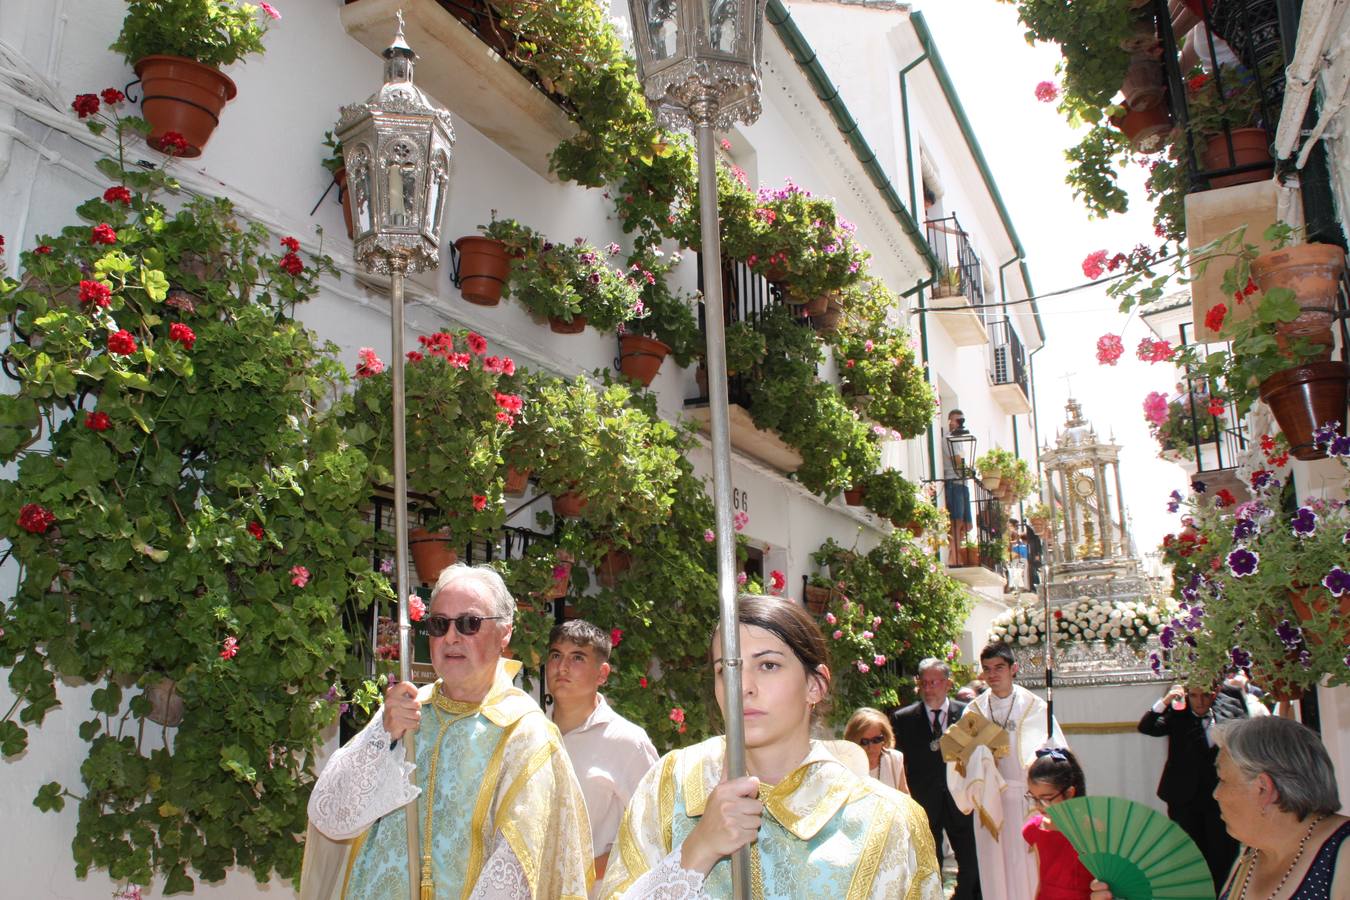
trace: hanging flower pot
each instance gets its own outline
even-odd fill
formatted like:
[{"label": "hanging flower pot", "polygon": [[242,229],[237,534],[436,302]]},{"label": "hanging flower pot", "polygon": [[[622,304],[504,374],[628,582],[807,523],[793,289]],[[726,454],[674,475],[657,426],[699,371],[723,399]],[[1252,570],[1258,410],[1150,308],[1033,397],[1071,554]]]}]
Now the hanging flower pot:
[{"label": "hanging flower pot", "polygon": [[183,722],[185,705],[181,695],[176,691],[176,682],[166,677],[145,689],[144,694],[152,706],[145,718],[152,722],[168,727],[177,727]]},{"label": "hanging flower pot", "polygon": [[1127,109],[1123,115],[1114,116],[1110,118],[1111,123],[1127,137],[1133,150],[1142,153],[1151,153],[1160,149],[1162,142],[1172,125],[1170,112],[1165,104],[1158,104],[1145,110]]},{"label": "hanging flower pot", "polygon": [[615,548],[608,551],[600,559],[597,564],[596,571],[597,580],[603,587],[612,588],[617,584],[619,576],[630,569],[632,564],[632,555],[626,551]]},{"label": "hanging flower pot", "polygon": [[588,499],[576,492],[569,492],[551,497],[554,515],[564,518],[578,518],[588,503]]},{"label": "hanging flower pot", "polygon": [[341,167],[334,174],[334,180],[338,187],[344,222],[348,237],[352,238],[354,234],[352,212],[349,192],[347,188],[348,177],[345,167]]},{"label": "hanging flower pot", "polygon": [[836,291],[826,296],[825,308],[822,312],[812,315],[812,323],[817,332],[823,334],[833,333],[837,328],[843,316],[844,307]]},{"label": "hanging flower pot", "polygon": [[1344,436],[1347,405],[1347,381],[1350,377],[1350,365],[1336,361],[1323,361],[1295,367],[1277,373],[1261,382],[1259,389],[1261,399],[1269,406],[1295,457],[1306,461],[1324,458],[1325,454],[1312,443],[1314,431],[1331,422],[1339,422],[1338,432]]},{"label": "hanging flower pot", "polygon": [[1228,150],[1228,141],[1222,134],[1211,137],[1205,145],[1202,155],[1202,164],[1206,170],[1215,170],[1266,162],[1271,165],[1258,169],[1208,179],[1211,189],[1263,181],[1271,177],[1273,170],[1268,136],[1262,128],[1235,128],[1229,132],[1232,142],[1232,156]]},{"label": "hanging flower pot", "polygon": [[1127,107],[1134,110],[1146,110],[1161,104],[1163,97],[1164,71],[1160,60],[1145,49],[1132,53],[1124,82],[1121,88]]},{"label": "hanging flower pot", "polygon": [[183,57],[159,55],[142,57],[135,63],[134,70],[141,80],[144,93],[141,112],[151,126],[147,142],[155,149],[167,152],[161,142],[166,133],[175,132],[182,135],[188,146],[184,152],[173,148],[173,156],[192,158],[198,157],[219,122],[219,115],[225,104],[236,96],[236,87],[233,81],[217,69]]},{"label": "hanging flower pot", "polygon": [[454,242],[459,254],[459,268],[460,290],[464,299],[476,305],[495,306],[501,299],[502,291],[510,272],[510,261],[505,244],[501,241],[480,236],[463,236]]},{"label": "hanging flower pot", "polygon": [[583,315],[574,315],[570,322],[549,315],[548,320],[551,331],[558,334],[578,334],[584,331],[587,323],[587,318]]},{"label": "hanging flower pot", "polygon": [[828,609],[832,591],[829,588],[815,585],[808,585],[804,590],[805,604],[809,612],[817,616],[822,616]]},{"label": "hanging flower pot", "polygon": [[671,348],[663,342],[646,336],[634,334],[625,334],[620,337],[620,371],[626,377],[636,380],[644,387],[650,385],[658,372],[664,359],[669,353]]},{"label": "hanging flower pot", "polygon": [[1315,588],[1290,588],[1289,595],[1292,607],[1304,626],[1304,636],[1310,643],[1321,644],[1323,637],[1313,628],[1306,627],[1313,622],[1316,615],[1325,614],[1332,603],[1336,603],[1336,613],[1333,617],[1330,637],[1334,640],[1339,637],[1343,646],[1350,646],[1350,592],[1338,599],[1333,597],[1319,586]]},{"label": "hanging flower pot", "polygon": [[1292,291],[1301,310],[1295,321],[1275,323],[1276,332],[1289,337],[1310,337],[1328,332],[1333,321],[1340,280],[1345,270],[1345,255],[1342,249],[1331,244],[1308,243],[1261,254],[1251,264],[1252,276],[1263,292],[1282,287]]},{"label": "hanging flower pot", "polygon": [[846,504],[850,506],[861,506],[864,504],[865,492],[865,488],[856,486],[844,491],[844,496]]},{"label": "hanging flower pot", "polygon": [[813,317],[821,315],[826,312],[829,303],[829,299],[828,295],[822,295],[806,300],[803,307],[807,315]]},{"label": "hanging flower pot", "polygon": [[519,497],[524,495],[532,469],[521,470],[509,465],[504,479],[503,492],[506,496]]},{"label": "hanging flower pot", "polygon": [[409,545],[419,583],[428,584],[434,583],[441,573],[443,569],[456,563],[458,559],[457,549],[450,544],[450,536],[448,530],[433,532],[419,528],[409,531]]},{"label": "hanging flower pot", "polygon": [[1002,481],[1002,476],[1001,472],[982,473],[981,481],[985,488],[992,493],[996,493],[1000,488]]},{"label": "hanging flower pot", "polygon": [[566,596],[570,585],[570,574],[574,561],[573,557],[567,550],[558,549],[555,554],[557,561],[552,572],[552,583],[544,595],[544,600],[557,600]]}]

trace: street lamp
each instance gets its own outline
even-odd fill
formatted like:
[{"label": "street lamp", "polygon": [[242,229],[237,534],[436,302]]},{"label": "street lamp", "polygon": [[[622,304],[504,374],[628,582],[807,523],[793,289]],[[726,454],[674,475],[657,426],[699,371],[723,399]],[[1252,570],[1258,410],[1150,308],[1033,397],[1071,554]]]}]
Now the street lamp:
[{"label": "street lamp", "polygon": [[948,451],[956,469],[958,481],[963,481],[968,478],[975,455],[977,442],[977,438],[962,425],[946,435]]},{"label": "street lamp", "polygon": [[[415,54],[405,41],[401,10],[395,40],[384,52],[384,85],[365,102],[342,107],[338,128],[352,198],[355,260],[368,272],[391,275],[391,352],[396,578],[398,597],[400,679],[410,682],[412,647],[408,609],[408,515],[404,378],[404,275],[438,267],[442,217],[454,138],[449,115],[413,84]],[[415,800],[406,807],[411,896],[417,899],[423,887],[430,887],[431,855],[422,856],[421,884],[412,874],[417,870],[419,836]],[[405,741],[407,760],[415,763],[415,741]]]},{"label": "street lamp", "polygon": [[[673,128],[689,125],[695,131],[698,165],[706,338],[718,568],[719,616],[722,648],[727,754],[727,779],[745,775],[744,731],[741,686],[742,678],[738,630],[728,410],[714,129],[727,130],[736,122],[753,123],[759,115],[761,36],[766,0],[628,0],[640,80],[661,124]],[[732,857],[732,883],[737,900],[750,896],[749,850],[743,849]]]}]

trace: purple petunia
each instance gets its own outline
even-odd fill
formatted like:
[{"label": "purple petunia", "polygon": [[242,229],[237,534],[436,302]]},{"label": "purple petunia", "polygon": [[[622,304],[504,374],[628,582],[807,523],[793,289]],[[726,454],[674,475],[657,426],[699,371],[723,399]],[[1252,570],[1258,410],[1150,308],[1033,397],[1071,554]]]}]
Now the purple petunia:
[{"label": "purple petunia", "polygon": [[1291,519],[1291,527],[1294,534],[1299,537],[1306,537],[1311,535],[1316,531],[1317,514],[1310,508],[1305,506],[1299,508]]},{"label": "purple petunia", "polygon": [[1238,646],[1235,646],[1230,649],[1230,660],[1233,666],[1240,669],[1246,669],[1250,667],[1251,663],[1251,657],[1249,653]]},{"label": "purple petunia", "polygon": [[1205,493],[1207,489],[1205,482],[1198,480],[1193,480],[1191,484],[1192,490],[1197,493]]},{"label": "purple petunia", "polygon": [[1310,651],[1305,648],[1298,653],[1298,661],[1301,666],[1306,669],[1310,669],[1312,664],[1312,657]]},{"label": "purple petunia", "polygon": [[1169,494],[1170,499],[1167,505],[1167,509],[1169,513],[1174,513],[1178,512],[1182,500],[1182,496],[1179,491],[1174,490]]},{"label": "purple petunia", "polygon": [[1173,647],[1175,639],[1175,633],[1171,625],[1163,627],[1159,635],[1159,642],[1162,647],[1169,650]]},{"label": "purple petunia", "polygon": [[1254,520],[1248,519],[1239,519],[1236,523],[1233,530],[1233,539],[1236,541],[1244,541],[1256,536],[1259,530],[1259,526]]},{"label": "purple petunia", "polygon": [[1297,650],[1301,646],[1303,639],[1302,629],[1286,618],[1280,621],[1275,628],[1276,635],[1287,650]]},{"label": "purple petunia", "polygon": [[1227,564],[1235,577],[1245,577],[1257,573],[1260,556],[1255,552],[1242,547],[1229,553],[1227,557]]},{"label": "purple petunia", "polygon": [[1321,582],[1334,597],[1340,597],[1350,592],[1350,572],[1345,571],[1339,566],[1333,566]]},{"label": "purple petunia", "polygon": [[1339,436],[1337,432],[1340,424],[1339,421],[1330,421],[1314,431],[1313,436],[1313,442],[1315,446],[1320,447],[1330,444]]},{"label": "purple petunia", "polygon": [[1264,488],[1272,482],[1273,478],[1273,474],[1266,470],[1259,470],[1252,475],[1250,483],[1253,490],[1259,490]]},{"label": "purple petunia", "polygon": [[1344,436],[1337,436],[1331,442],[1327,452],[1332,457],[1341,458],[1350,456],[1350,437]]}]

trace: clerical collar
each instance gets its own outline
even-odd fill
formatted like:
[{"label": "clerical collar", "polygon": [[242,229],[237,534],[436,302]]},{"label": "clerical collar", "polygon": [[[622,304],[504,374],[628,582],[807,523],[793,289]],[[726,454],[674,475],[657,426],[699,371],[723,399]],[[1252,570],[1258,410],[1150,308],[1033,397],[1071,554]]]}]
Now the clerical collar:
[{"label": "clerical collar", "polygon": [[445,696],[441,689],[441,682],[437,680],[432,695],[432,702],[438,710],[449,713],[453,715],[464,716],[477,712],[482,707],[482,701],[474,702],[457,701]]}]

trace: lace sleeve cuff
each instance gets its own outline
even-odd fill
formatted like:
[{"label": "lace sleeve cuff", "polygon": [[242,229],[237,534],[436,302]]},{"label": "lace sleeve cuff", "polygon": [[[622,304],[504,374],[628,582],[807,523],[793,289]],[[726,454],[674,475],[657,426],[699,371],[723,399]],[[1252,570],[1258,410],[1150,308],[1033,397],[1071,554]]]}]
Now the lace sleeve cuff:
[{"label": "lace sleeve cuff", "polygon": [[686,870],[681,865],[681,848],[677,847],[656,866],[637,879],[622,896],[623,900],[709,900],[703,890],[704,876],[697,872]]},{"label": "lace sleeve cuff", "polygon": [[403,760],[403,750],[391,748],[392,740],[383,725],[382,707],[362,731],[334,754],[316,782],[308,806],[310,821],[325,835],[336,840],[344,840],[360,834],[378,818],[410,802],[420,794],[420,789],[410,782],[409,775],[416,766]]}]

